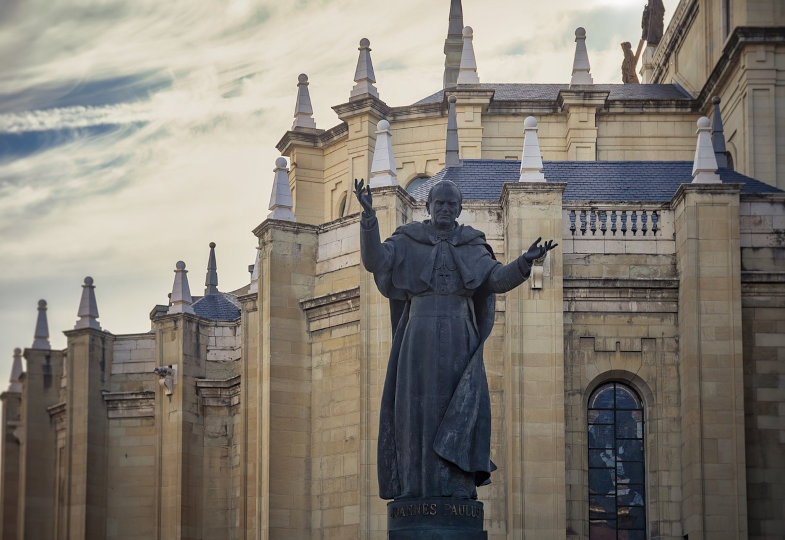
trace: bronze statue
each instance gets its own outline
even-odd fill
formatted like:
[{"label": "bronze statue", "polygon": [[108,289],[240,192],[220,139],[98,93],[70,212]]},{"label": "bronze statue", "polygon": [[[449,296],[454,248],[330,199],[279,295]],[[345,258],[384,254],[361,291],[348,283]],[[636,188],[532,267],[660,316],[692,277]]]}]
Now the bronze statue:
[{"label": "bronze statue", "polygon": [[636,69],[640,53],[642,48],[643,40],[640,40],[638,48],[635,54],[633,54],[630,42],[623,42],[621,45],[623,51],[624,57],[621,68],[622,72],[622,82],[625,84],[639,84],[639,80],[636,73]]},{"label": "bronze statue", "polygon": [[664,18],[665,8],[662,0],[649,0],[647,4],[644,8],[642,19],[642,39],[646,41],[648,45],[657,46],[662,38],[664,29]]},{"label": "bronze statue", "polygon": [[540,238],[522,255],[506,266],[496,261],[483,233],[455,221],[462,211],[462,194],[456,184],[447,180],[437,183],[430,191],[425,205],[432,219],[400,226],[385,242],[381,243],[370,187],[364,190],[364,182],[355,180],[355,194],[363,210],[361,220],[361,256],[364,267],[373,274],[378,290],[390,300],[393,339],[381,404],[378,446],[378,472],[380,497],[394,500],[434,497],[477,499],[476,487],[489,482],[491,472],[495,467],[490,458],[491,415],[489,394],[483,359],[483,344],[493,328],[496,294],[514,289],[529,277],[532,262],[557,246],[552,240],[540,245]]}]

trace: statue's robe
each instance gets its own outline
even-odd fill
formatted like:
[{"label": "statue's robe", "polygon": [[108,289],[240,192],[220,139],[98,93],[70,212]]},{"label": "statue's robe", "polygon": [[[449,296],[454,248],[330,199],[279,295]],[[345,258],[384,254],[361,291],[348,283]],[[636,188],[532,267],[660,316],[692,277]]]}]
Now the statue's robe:
[{"label": "statue's robe", "polygon": [[496,260],[482,232],[467,226],[456,225],[451,231],[440,233],[429,221],[412,223],[399,227],[390,238],[381,244],[376,219],[364,217],[361,226],[361,248],[363,264],[372,273],[380,292],[390,300],[393,340],[381,403],[377,461],[380,495],[383,499],[395,499],[443,496],[475,498],[477,486],[488,482],[494,466],[490,458],[491,421],[489,391],[483,360],[483,344],[493,327],[496,293],[507,292],[521,283],[529,276],[530,266],[522,259],[504,266]]}]

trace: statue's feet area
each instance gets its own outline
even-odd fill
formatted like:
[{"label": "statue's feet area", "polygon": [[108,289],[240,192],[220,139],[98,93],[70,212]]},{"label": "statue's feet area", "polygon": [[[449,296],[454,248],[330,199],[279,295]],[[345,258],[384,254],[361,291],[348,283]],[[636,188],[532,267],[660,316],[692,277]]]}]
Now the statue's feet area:
[{"label": "statue's feet area", "polygon": [[401,499],[388,503],[388,540],[487,540],[487,533],[483,529],[483,504],[477,500],[456,498],[424,498],[420,499]]}]

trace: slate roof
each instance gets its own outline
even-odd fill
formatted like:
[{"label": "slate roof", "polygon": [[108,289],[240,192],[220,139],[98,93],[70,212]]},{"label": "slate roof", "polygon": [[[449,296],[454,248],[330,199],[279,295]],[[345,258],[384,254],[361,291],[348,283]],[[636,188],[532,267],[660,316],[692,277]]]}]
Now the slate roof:
[{"label": "slate roof", "polygon": [[[692,101],[692,97],[677,85],[669,84],[596,84],[591,87],[599,91],[609,91],[608,100],[676,100]],[[491,89],[495,90],[493,101],[557,101],[559,90],[569,90],[569,84],[534,84],[512,83],[489,83],[478,85],[485,90]],[[444,97],[444,90],[440,90],[417,102],[413,105],[423,105],[443,102]]]},{"label": "slate roof", "polygon": [[[547,182],[563,182],[568,183],[563,195],[564,201],[620,201],[669,202],[681,184],[692,182],[692,161],[543,161],[543,171]],[[518,182],[520,175],[520,160],[463,160],[462,166],[444,168],[415,189],[412,194],[417,200],[425,200],[430,187],[435,183],[444,179],[453,180],[461,189],[466,200],[499,200],[504,182]],[[718,172],[723,183],[743,184],[742,193],[775,193],[781,190],[731,170],[721,168]]]},{"label": "slate roof", "polygon": [[196,315],[204,318],[213,320],[230,321],[240,318],[241,312],[239,302],[235,296],[231,294],[218,292],[220,293],[207,295],[195,301],[192,306]]}]

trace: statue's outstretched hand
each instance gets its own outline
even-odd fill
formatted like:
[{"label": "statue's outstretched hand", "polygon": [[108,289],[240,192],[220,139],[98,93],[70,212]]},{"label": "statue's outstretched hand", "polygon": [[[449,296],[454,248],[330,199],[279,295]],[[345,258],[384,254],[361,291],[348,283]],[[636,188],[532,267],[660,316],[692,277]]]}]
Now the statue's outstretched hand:
[{"label": "statue's outstretched hand", "polygon": [[527,252],[522,255],[525,260],[530,264],[535,260],[543,257],[551,250],[559,245],[552,240],[546,241],[543,245],[539,245],[541,241],[541,236],[535,241],[534,241],[527,251]]},{"label": "statue's outstretched hand", "polygon": [[359,180],[355,179],[354,182],[354,192],[357,199],[363,209],[363,213],[365,217],[372,217],[376,215],[372,205],[372,197],[370,185],[364,187],[364,179]]}]

